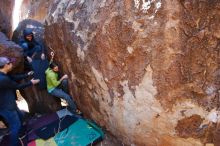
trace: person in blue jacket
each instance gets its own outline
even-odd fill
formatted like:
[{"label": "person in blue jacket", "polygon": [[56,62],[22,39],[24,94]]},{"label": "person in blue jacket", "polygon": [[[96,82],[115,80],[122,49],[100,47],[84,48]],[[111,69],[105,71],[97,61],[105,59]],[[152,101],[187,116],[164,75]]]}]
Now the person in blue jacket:
[{"label": "person in blue jacket", "polygon": [[25,65],[24,63],[25,69],[26,70],[33,70],[34,72],[34,78],[36,78],[40,79],[40,83],[38,85],[39,88],[42,89],[46,89],[46,81],[45,74],[44,74],[49,65],[49,63],[45,56],[44,50],[41,44],[36,41],[34,37],[34,35],[32,29],[28,28],[27,28],[23,30],[23,40],[20,41],[20,45],[23,49],[23,53],[25,60]]},{"label": "person in blue jacket", "polygon": [[10,145],[12,146],[16,146],[19,144],[18,137],[19,129],[21,128],[21,124],[22,116],[21,112],[18,108],[16,104],[16,90],[18,89],[22,89],[29,86],[39,83],[39,79],[33,79],[23,84],[16,82],[28,77],[31,73],[16,75],[9,75],[9,72],[12,70],[13,66],[12,62],[9,58],[5,57],[0,57],[0,115],[4,120],[9,129],[10,135]]}]

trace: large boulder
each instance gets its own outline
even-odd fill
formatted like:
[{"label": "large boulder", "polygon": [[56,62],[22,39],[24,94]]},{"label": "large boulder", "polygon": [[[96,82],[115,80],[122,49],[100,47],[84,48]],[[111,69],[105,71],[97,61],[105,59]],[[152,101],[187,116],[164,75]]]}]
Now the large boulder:
[{"label": "large boulder", "polygon": [[12,17],[14,2],[14,0],[10,0],[4,1],[1,0],[0,3],[0,8],[1,6],[0,11],[0,32],[2,32],[6,34],[8,36],[6,37],[11,37],[12,33]]},{"label": "large boulder", "polygon": [[208,115],[217,115],[215,110],[219,105],[219,55],[219,41],[220,37],[219,26],[219,12],[220,2],[217,0],[181,0],[177,1],[165,0],[151,0],[147,1],[133,0],[120,1],[110,0],[83,0],[79,1],[73,0],[54,0],[49,7],[49,11],[46,19],[45,37],[47,44],[54,50],[56,62],[58,62],[64,73],[67,73],[71,82],[71,93],[86,116],[90,117],[110,131],[125,143],[130,145],[133,144],[140,146],[176,146],[180,145],[195,146],[201,146],[205,143],[210,142],[214,142],[212,132],[216,125],[208,124],[209,120],[215,122],[215,117],[210,119]]}]

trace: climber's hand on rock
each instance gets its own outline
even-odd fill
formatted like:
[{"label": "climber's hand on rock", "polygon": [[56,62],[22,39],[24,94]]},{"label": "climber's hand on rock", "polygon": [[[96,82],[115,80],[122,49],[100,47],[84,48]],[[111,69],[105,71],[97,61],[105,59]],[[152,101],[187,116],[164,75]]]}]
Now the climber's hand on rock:
[{"label": "climber's hand on rock", "polygon": [[60,79],[59,81],[61,82],[62,81],[68,78],[68,76],[67,75],[63,75]]},{"label": "climber's hand on rock", "polygon": [[59,80],[61,81],[68,78],[68,77],[69,76],[66,75],[62,76],[63,77]]},{"label": "climber's hand on rock", "polygon": [[65,74],[63,77],[64,79],[68,79],[68,75]]},{"label": "climber's hand on rock", "polygon": [[34,71],[31,71],[27,73],[29,77],[30,76],[34,74]]},{"label": "climber's hand on rock", "polygon": [[32,58],[28,56],[27,55],[27,59],[30,64],[32,62]]},{"label": "climber's hand on rock", "polygon": [[41,81],[38,79],[31,79],[32,84],[34,85],[39,83]]}]

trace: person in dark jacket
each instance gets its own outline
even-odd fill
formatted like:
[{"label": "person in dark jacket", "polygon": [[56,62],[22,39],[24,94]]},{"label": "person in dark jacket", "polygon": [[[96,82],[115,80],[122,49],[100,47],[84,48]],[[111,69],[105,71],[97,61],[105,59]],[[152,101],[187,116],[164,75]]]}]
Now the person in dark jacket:
[{"label": "person in dark jacket", "polygon": [[33,79],[25,83],[21,84],[20,84],[15,81],[18,81],[28,77],[31,74],[17,75],[11,76],[7,74],[12,70],[13,66],[12,62],[9,58],[5,57],[0,57],[0,116],[2,116],[6,123],[9,129],[10,133],[10,145],[12,146],[16,146],[19,144],[18,137],[19,130],[21,127],[21,113],[16,104],[16,90],[18,89],[22,89],[26,87],[30,86],[39,82],[39,79]]},{"label": "person in dark jacket", "polygon": [[39,88],[42,89],[46,89],[46,83],[45,74],[44,74],[49,65],[49,63],[45,56],[44,50],[41,44],[40,44],[35,40],[34,35],[31,28],[27,28],[25,30],[24,28],[23,34],[24,38],[20,41],[20,45],[23,49],[23,54],[25,58],[25,70],[33,70],[34,72],[34,78],[36,78],[40,79],[40,83],[38,85]]}]

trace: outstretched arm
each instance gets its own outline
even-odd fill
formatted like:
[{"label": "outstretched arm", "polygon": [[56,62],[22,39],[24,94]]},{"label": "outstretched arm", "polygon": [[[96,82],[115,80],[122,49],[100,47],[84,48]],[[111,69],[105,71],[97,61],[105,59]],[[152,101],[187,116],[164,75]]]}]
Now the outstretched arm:
[{"label": "outstretched arm", "polygon": [[25,79],[29,76],[27,72],[26,74],[22,74],[10,75],[10,78],[15,81],[19,81]]},{"label": "outstretched arm", "polygon": [[10,78],[15,81],[20,81],[27,78],[35,73],[33,71],[29,71],[31,72],[20,74],[16,74],[10,75]]},{"label": "outstretched arm", "polygon": [[15,81],[12,80],[8,77],[6,77],[0,80],[0,88],[5,89],[9,89],[7,88],[12,89],[16,89],[14,90],[18,89],[22,89],[32,85],[32,82],[31,81],[24,83],[22,83],[20,84]]}]

